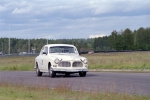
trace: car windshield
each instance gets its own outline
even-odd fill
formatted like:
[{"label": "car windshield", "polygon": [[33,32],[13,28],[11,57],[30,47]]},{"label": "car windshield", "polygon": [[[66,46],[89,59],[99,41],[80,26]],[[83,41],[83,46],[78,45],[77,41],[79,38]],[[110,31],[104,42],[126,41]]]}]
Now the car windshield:
[{"label": "car windshield", "polygon": [[52,48],[51,46],[49,52],[52,53],[75,53],[75,49],[76,50],[74,47],[66,46],[53,46]]}]

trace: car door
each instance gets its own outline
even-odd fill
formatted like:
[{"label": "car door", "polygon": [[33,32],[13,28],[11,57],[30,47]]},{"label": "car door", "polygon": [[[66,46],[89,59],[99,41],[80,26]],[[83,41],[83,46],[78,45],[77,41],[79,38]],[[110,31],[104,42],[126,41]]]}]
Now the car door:
[{"label": "car door", "polygon": [[38,59],[37,58],[39,69],[42,70],[43,70],[43,58],[44,46],[43,46],[40,52]]},{"label": "car door", "polygon": [[42,70],[46,72],[47,72],[48,68],[48,47],[46,46],[45,45],[44,50],[42,57]]}]

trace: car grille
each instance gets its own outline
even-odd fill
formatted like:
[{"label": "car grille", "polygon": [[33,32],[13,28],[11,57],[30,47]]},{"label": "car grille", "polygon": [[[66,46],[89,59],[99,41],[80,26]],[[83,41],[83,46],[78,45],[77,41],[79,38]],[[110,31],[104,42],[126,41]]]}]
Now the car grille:
[{"label": "car grille", "polygon": [[63,61],[59,63],[58,66],[61,67],[70,67],[71,65],[71,63],[66,61]]},{"label": "car grille", "polygon": [[83,63],[81,62],[73,62],[73,65],[71,66],[76,67],[83,67]]}]

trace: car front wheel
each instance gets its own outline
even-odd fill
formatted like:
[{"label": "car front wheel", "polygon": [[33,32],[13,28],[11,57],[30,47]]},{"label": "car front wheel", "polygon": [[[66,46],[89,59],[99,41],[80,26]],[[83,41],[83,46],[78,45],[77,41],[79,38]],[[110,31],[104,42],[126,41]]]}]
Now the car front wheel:
[{"label": "car front wheel", "polygon": [[52,79],[53,78],[56,76],[56,72],[52,71],[50,66],[49,71],[49,75]]},{"label": "car front wheel", "polygon": [[65,76],[68,77],[70,76],[70,73],[65,73]]},{"label": "car front wheel", "polygon": [[86,72],[79,72],[80,77],[85,77],[86,76]]}]

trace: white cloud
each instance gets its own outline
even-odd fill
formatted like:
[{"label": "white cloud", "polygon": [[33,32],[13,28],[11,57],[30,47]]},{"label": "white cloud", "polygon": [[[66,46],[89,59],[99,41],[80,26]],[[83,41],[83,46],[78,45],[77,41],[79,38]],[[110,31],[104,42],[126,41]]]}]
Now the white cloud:
[{"label": "white cloud", "polygon": [[[137,29],[141,27],[150,27],[149,20],[150,22],[150,5],[149,7],[150,2],[149,0],[145,1],[139,0],[87,0],[45,0],[46,1],[38,0],[1,0],[0,3],[0,17],[1,21],[0,26],[1,30],[0,31],[0,36],[5,37],[10,36],[22,38],[39,38],[44,37],[56,39],[57,38],[87,38],[91,35],[98,35],[100,34],[105,35],[109,35],[114,30],[118,30],[129,28],[132,30]],[[8,32],[8,25],[9,21],[11,24],[11,35],[7,34]],[[29,32],[29,28],[30,26],[30,30]]]},{"label": "white cloud", "polygon": [[43,36],[39,36],[35,38],[43,38],[48,39],[52,39],[54,37],[51,35],[47,35]]},{"label": "white cloud", "polygon": [[18,9],[20,8],[15,8],[12,13],[13,14],[25,14],[30,12],[31,8],[29,7],[27,8],[22,8]]},{"label": "white cloud", "polygon": [[131,11],[142,10],[140,9],[146,10],[150,9],[150,8],[149,4],[150,6],[150,1],[148,0],[147,0],[144,2],[143,2],[140,0],[129,0],[128,2],[124,2],[126,3],[126,7],[123,8],[125,9],[121,9],[125,12],[129,12]]},{"label": "white cloud", "polygon": [[95,38],[107,36],[105,34],[101,34],[99,35],[90,35],[89,38]]},{"label": "white cloud", "polygon": [[121,16],[122,13],[134,12],[132,13],[137,12],[140,10],[144,10],[143,11],[145,10],[148,11],[149,8],[150,10],[150,5],[149,7],[150,1],[148,0],[144,2],[140,0],[110,0],[112,1],[106,0],[95,0],[91,2],[89,2],[89,7],[92,8],[92,12],[97,15],[102,14],[114,13],[119,15],[119,12]]},{"label": "white cloud", "polygon": [[[92,8],[93,13],[97,15],[98,14],[102,14],[112,12],[114,8],[112,7],[114,7],[111,3],[107,3],[107,2],[103,0],[101,1],[97,1],[89,2],[89,7]],[[110,2],[111,2],[111,1],[110,0]]]},{"label": "white cloud", "polygon": [[2,12],[6,10],[6,8],[5,7],[0,5],[0,12]]}]

